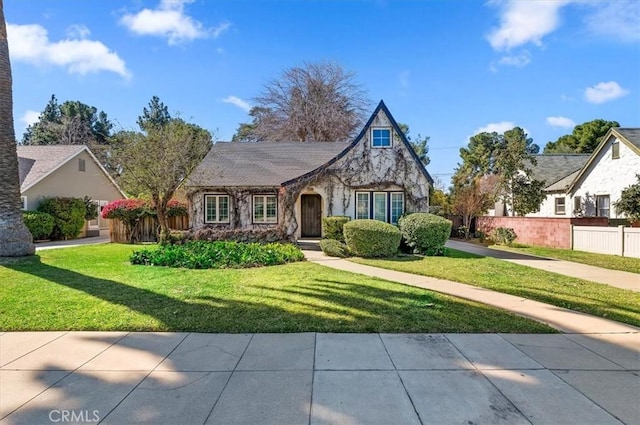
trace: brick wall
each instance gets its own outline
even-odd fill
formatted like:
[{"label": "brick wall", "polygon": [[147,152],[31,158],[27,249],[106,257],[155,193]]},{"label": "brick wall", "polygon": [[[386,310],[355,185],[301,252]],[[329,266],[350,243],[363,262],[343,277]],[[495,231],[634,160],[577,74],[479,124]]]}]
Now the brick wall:
[{"label": "brick wall", "polygon": [[487,234],[497,227],[513,228],[517,236],[516,242],[523,244],[556,248],[561,248],[570,249],[570,226],[608,226],[608,219],[604,217],[572,218],[513,217],[477,217],[477,229]]}]

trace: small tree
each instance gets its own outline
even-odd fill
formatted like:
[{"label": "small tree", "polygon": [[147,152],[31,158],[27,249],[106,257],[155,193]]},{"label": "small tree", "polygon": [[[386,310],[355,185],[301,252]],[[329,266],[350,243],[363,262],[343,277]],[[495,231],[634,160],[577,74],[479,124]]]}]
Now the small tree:
[{"label": "small tree", "polygon": [[468,239],[471,220],[479,215],[484,213],[490,208],[497,198],[500,190],[500,180],[498,176],[494,175],[489,175],[473,179],[468,185],[455,187],[452,197],[452,210],[462,217],[465,228],[465,237]]},{"label": "small tree", "polygon": [[633,222],[640,221],[640,174],[636,174],[637,182],[622,190],[620,199],[614,203],[618,214],[624,214]]},{"label": "small tree", "polygon": [[147,134],[130,132],[123,135],[122,144],[118,153],[119,162],[123,170],[121,181],[123,187],[127,192],[137,195],[148,195],[152,200],[160,228],[160,241],[164,241],[170,232],[167,217],[168,204],[183,179],[199,164],[209,151],[212,141],[211,134],[207,131],[196,125],[175,118],[160,126],[148,126]]}]

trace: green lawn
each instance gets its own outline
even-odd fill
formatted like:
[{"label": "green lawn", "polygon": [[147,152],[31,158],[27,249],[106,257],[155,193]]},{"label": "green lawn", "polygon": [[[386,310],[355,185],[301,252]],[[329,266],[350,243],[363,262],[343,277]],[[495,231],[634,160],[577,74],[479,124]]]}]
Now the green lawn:
[{"label": "green lawn", "polygon": [[429,257],[407,256],[390,259],[368,259],[352,258],[353,262],[395,270],[445,279],[469,284],[497,291],[524,297],[550,304],[607,318],[637,326],[640,326],[640,293],[599,284],[527,267],[488,257],[481,257],[448,248],[446,257]]},{"label": "green lawn", "polygon": [[15,260],[1,260],[0,269],[0,331],[34,330],[119,330],[223,332],[503,332],[555,332],[545,325],[479,304],[403,285],[340,271],[305,262],[263,268],[214,270],[193,270],[129,265],[128,258],[131,252],[140,248],[126,245],[108,244],[40,251],[38,256]]},{"label": "green lawn", "polygon": [[492,246],[492,248],[501,249],[525,254],[529,254],[563,260],[576,262],[604,268],[635,273],[640,273],[640,259],[613,255],[600,254],[562,249],[518,245],[510,247],[500,246]]}]

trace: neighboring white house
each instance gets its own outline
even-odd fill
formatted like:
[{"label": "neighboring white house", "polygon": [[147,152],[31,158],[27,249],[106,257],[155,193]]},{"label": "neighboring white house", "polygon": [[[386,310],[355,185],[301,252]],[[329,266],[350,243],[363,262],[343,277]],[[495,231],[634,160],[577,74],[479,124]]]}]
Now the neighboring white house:
[{"label": "neighboring white house", "polygon": [[594,216],[602,216],[612,218],[625,218],[617,212],[614,205],[620,198],[622,190],[636,182],[636,174],[640,174],[640,128],[611,128],[567,190],[568,194],[571,198],[571,207],[575,215]]},{"label": "neighboring white house", "polygon": [[[93,154],[86,145],[18,145],[17,150],[21,198],[24,210],[35,210],[43,199],[51,197],[70,197],[79,198],[90,197],[101,208],[109,202],[127,197]],[[87,231],[107,231],[109,227],[108,221],[99,217],[88,222]]]}]

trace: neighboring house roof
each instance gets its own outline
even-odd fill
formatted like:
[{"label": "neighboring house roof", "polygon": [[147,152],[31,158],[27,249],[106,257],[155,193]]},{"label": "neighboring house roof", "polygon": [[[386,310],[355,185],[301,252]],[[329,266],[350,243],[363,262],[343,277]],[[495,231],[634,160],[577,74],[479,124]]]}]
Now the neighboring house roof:
[{"label": "neighboring house roof", "polygon": [[[411,154],[414,160],[421,164],[420,160],[384,103],[380,102],[361,132],[351,143],[337,142],[219,142],[214,145],[204,159],[186,180],[185,186],[198,187],[269,187],[285,185],[310,176],[331,165],[343,157],[360,142],[380,110],[384,111],[396,132]],[[420,168],[429,182],[433,185],[433,179],[422,165]]]},{"label": "neighboring house roof", "polygon": [[215,186],[219,187],[232,186],[279,186],[288,180],[303,175],[316,169],[326,163],[346,149],[349,145],[343,142],[217,142],[211,149],[205,158],[187,179],[186,186]]},{"label": "neighboring house roof", "polygon": [[579,171],[587,162],[590,156],[589,154],[545,154],[541,155],[534,155],[537,164],[531,168],[531,177],[536,180],[540,180],[545,182],[545,190],[550,191],[561,191],[566,189],[572,182]]},{"label": "neighboring house roof", "polygon": [[85,150],[106,176],[122,195],[125,199],[126,196],[90,150],[84,145],[17,145],[17,152],[19,167],[20,191],[24,192],[31,188],[74,158]]},{"label": "neighboring house roof", "polygon": [[629,147],[635,153],[640,156],[640,128],[617,128],[613,127],[607,132],[600,143],[592,153],[586,163],[582,168],[579,173],[574,179],[568,189],[571,193],[578,182],[587,172],[600,153],[607,145],[612,136]]}]

